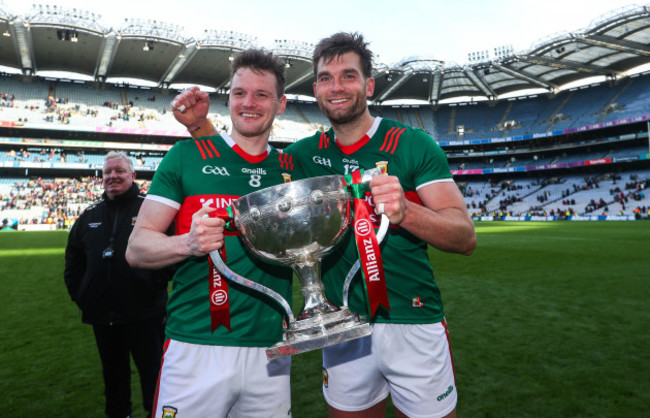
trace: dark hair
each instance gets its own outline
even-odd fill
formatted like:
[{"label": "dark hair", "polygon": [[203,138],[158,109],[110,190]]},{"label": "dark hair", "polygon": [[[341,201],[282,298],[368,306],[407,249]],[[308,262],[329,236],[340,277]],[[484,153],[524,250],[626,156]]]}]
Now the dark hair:
[{"label": "dark hair", "polygon": [[357,54],[361,60],[363,75],[367,78],[371,77],[372,73],[372,65],[373,53],[367,48],[368,44],[360,33],[356,33],[339,32],[321,40],[315,48],[312,60],[313,60],[314,74],[317,75],[318,64],[322,58],[325,62],[329,62],[334,58],[349,52],[353,52]]},{"label": "dark hair", "polygon": [[276,79],[276,86],[279,100],[284,94],[286,81],[285,74],[285,64],[283,60],[275,56],[270,52],[266,52],[260,49],[247,49],[235,55],[231,64],[230,75],[231,81],[237,71],[242,68],[249,68],[254,71],[267,71],[273,73]]}]

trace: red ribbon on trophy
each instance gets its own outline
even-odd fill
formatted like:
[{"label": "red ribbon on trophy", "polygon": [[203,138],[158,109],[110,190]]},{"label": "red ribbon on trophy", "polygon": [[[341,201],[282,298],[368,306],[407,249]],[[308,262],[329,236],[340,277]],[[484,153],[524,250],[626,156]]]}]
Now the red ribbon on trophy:
[{"label": "red ribbon on trophy", "polygon": [[362,183],[363,170],[358,170],[348,175],[344,176],[344,183],[351,188],[355,206],[354,226],[354,233],[361,264],[364,281],[364,285],[368,296],[368,301],[371,317],[374,317],[377,310],[380,305],[389,310],[390,308],[388,298],[385,278],[379,245],[377,239],[369,214],[365,199],[367,185]]},{"label": "red ribbon on trophy", "polygon": [[[220,325],[224,325],[230,332],[231,331],[228,292],[228,285],[226,280],[221,275],[214,265],[211,258],[209,258],[210,280],[210,303],[211,325],[211,332],[214,332]],[[225,246],[219,250],[223,259],[225,260]]]},{"label": "red ribbon on trophy", "polygon": [[[210,299],[211,329],[212,334],[221,324],[231,331],[230,319],[228,286],[227,282],[222,276],[220,272],[215,267],[211,257],[207,257],[209,261]],[[223,219],[232,219],[232,209],[228,207],[224,209],[219,209],[211,215]],[[219,251],[224,263],[226,262],[226,250],[224,241],[224,245]],[[230,227],[227,222],[226,228]]]}]

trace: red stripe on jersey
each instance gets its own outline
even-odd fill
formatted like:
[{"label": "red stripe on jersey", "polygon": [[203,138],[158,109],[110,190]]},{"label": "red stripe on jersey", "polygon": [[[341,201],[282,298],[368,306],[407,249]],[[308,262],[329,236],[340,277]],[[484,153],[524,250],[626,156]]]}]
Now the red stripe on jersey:
[{"label": "red stripe on jersey", "polygon": [[288,154],[283,153],[285,152],[280,152],[279,157],[280,164],[283,169],[293,170],[293,168],[292,155]]},{"label": "red stripe on jersey", "polygon": [[387,143],[388,139],[391,134],[393,130],[398,129],[395,127],[391,127],[389,131],[388,131],[386,135],[383,143],[380,149],[380,151],[384,151],[386,148]]},{"label": "red stripe on jersey", "polygon": [[320,134],[319,149],[328,148],[330,144],[330,137],[324,132]]},{"label": "red stripe on jersey", "polygon": [[415,203],[421,206],[423,206],[423,204],[418,195],[416,191],[406,191],[408,192],[404,192],[405,198],[410,201]]},{"label": "red stripe on jersey", "polygon": [[395,135],[397,132],[397,128],[395,128],[390,135],[390,140],[387,147],[383,150],[387,152],[392,147],[395,136]]},{"label": "red stripe on jersey", "polygon": [[209,158],[214,158],[215,155],[213,155],[210,149],[209,149],[205,140],[201,140],[201,143],[203,148],[207,153]]},{"label": "red stripe on jersey", "polygon": [[262,154],[256,155],[251,155],[246,152],[237,144],[236,144],[232,146],[233,151],[234,151],[244,159],[249,162],[252,163],[258,163],[264,160],[268,155],[268,149],[265,150]]},{"label": "red stripe on jersey", "polygon": [[197,140],[195,140],[195,144],[196,144],[200,152],[203,159],[207,159],[207,157],[204,150],[203,149],[201,143]]},{"label": "red stripe on jersey", "polygon": [[220,155],[218,151],[216,149],[212,141],[210,140],[208,140],[206,141],[209,146],[217,157],[221,156]]},{"label": "red stripe on jersey", "polygon": [[405,130],[407,128],[403,128],[396,134],[395,138],[395,142],[390,153],[392,154],[394,153],[398,143],[401,135]]},{"label": "red stripe on jersey", "polygon": [[[209,206],[219,210],[224,209],[232,204],[232,202],[242,196],[228,195],[207,194],[190,196],[185,198],[175,218],[175,234],[180,235],[187,233],[191,230],[192,220],[193,215],[204,206]],[[224,231],[224,235],[229,236],[236,236],[238,233],[234,231]],[[210,213],[210,217],[215,217],[218,211],[214,211]]]}]

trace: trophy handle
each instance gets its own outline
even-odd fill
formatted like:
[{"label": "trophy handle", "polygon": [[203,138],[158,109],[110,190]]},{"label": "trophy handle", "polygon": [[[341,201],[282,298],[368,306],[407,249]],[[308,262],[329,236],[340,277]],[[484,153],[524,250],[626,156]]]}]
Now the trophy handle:
[{"label": "trophy handle", "polygon": [[[273,299],[283,307],[288,318],[288,323],[293,323],[295,320],[293,313],[289,304],[280,294],[269,288],[261,284],[246,278],[236,273],[226,266],[218,250],[215,250],[208,253],[218,271],[222,273],[225,277],[233,282],[252,289],[268,296]],[[230,206],[225,209],[218,209],[216,216],[217,217],[229,222],[234,226],[234,217]]]},{"label": "trophy handle", "polygon": [[[356,274],[360,268],[360,259],[358,259],[350,269],[345,279],[343,290],[343,307],[348,307],[349,287],[353,278]],[[377,237],[378,245],[382,242],[385,236],[388,229],[389,223],[388,217],[382,213],[380,226],[376,235]]]},{"label": "trophy handle", "polygon": [[226,265],[222,259],[218,250],[213,250],[209,254],[215,266],[225,277],[233,282],[260,292],[270,297],[280,304],[283,307],[288,318],[288,323],[292,323],[296,320],[288,303],[280,294],[269,288],[256,282],[246,278],[236,273],[226,266]]}]

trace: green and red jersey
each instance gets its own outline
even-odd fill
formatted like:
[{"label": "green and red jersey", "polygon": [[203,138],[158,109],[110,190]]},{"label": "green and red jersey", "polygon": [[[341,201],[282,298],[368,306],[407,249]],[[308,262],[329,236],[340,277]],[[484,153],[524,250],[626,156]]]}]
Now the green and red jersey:
[{"label": "green and red jersey", "polygon": [[[284,155],[269,146],[264,154],[257,156],[248,155],[226,133],[222,135],[182,141],[175,144],[163,159],[154,176],[147,198],[170,206],[178,210],[175,220],[176,234],[184,234],[190,230],[193,214],[204,206],[226,208],[235,199],[261,189],[283,183],[283,174],[292,174],[293,166],[289,155]],[[226,278],[214,277],[210,268],[208,256],[198,257],[193,256],[181,262],[173,280],[173,289],[168,302],[167,337],[189,343],[231,346],[266,347],[281,340],[284,311],[279,304],[268,297],[250,289],[231,282],[227,282],[227,294],[214,303],[228,302],[230,330],[222,324],[212,332],[211,313],[211,286],[215,283],[222,287]],[[290,304],[292,269],[263,262],[250,251],[234,232],[225,237],[225,260],[229,268],[240,275],[269,287],[282,295]]]},{"label": "green and red jersey", "polygon": [[[290,145],[284,152],[300,162],[300,168],[307,177],[337,174],[344,175],[360,168],[369,169],[386,165],[388,174],[398,177],[408,199],[421,204],[417,196],[417,190],[421,187],[432,183],[453,181],[445,153],[429,135],[422,131],[391,120],[376,118],[371,130],[352,146],[342,146],[336,140],[333,130],[321,132]],[[375,322],[394,323],[435,323],[445,318],[441,298],[427,254],[427,244],[400,227],[392,226],[381,244],[381,250],[390,310],[380,308],[374,318]],[[358,258],[354,234],[348,233],[342,243],[329,255],[324,258],[322,268],[327,297],[336,305],[342,305],[342,292],[344,280],[350,268]],[[349,306],[353,311],[369,316],[367,299],[360,272],[350,286]],[[371,195],[367,193],[365,203],[376,228],[381,218],[375,214]]]}]

